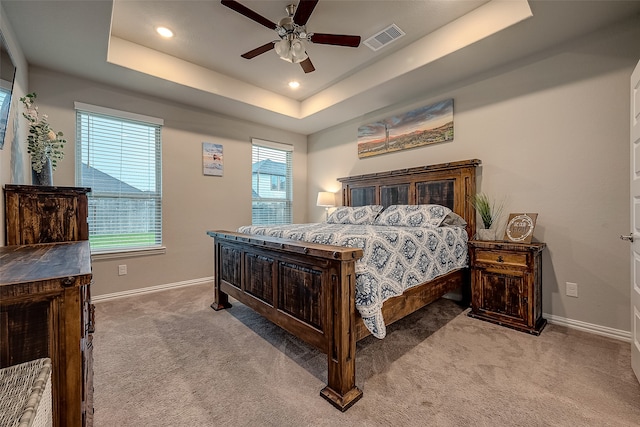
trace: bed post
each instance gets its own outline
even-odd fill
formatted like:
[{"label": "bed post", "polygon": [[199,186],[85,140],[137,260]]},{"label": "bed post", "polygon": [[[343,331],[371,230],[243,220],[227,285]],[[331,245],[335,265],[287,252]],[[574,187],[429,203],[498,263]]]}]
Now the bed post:
[{"label": "bed post", "polygon": [[356,335],[355,294],[355,262],[350,262],[339,269],[337,275],[334,269],[331,270],[330,291],[327,300],[328,304],[329,346],[327,350],[328,368],[328,384],[320,391],[320,395],[337,408],[344,412],[361,398],[363,393],[355,384]]},{"label": "bed post", "polygon": [[220,249],[218,241],[214,238],[214,243],[213,247],[214,255],[214,278],[213,297],[213,301],[210,307],[216,311],[229,308],[233,306],[228,302],[228,294],[221,291],[220,286]]}]

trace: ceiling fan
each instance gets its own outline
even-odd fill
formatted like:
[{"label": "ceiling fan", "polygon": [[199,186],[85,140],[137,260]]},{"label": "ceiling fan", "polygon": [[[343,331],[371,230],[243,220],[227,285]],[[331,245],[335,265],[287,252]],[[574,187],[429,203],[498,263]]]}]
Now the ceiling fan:
[{"label": "ceiling fan", "polygon": [[259,55],[274,49],[280,58],[289,62],[300,64],[305,73],[312,73],[315,69],[306,51],[306,42],[351,47],[359,47],[361,36],[317,33],[306,32],[306,24],[319,0],[300,0],[297,7],[293,4],[288,5],[285,9],[287,16],[281,19],[277,24],[273,22],[234,0],[220,0],[223,5],[270,29],[275,30],[280,40],[271,41],[240,56],[246,59],[251,59]]}]

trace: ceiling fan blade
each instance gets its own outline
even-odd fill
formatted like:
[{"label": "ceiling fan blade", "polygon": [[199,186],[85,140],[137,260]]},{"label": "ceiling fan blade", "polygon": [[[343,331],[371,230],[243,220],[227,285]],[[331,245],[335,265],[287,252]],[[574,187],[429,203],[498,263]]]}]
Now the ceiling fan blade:
[{"label": "ceiling fan blade", "polygon": [[309,73],[315,71],[315,68],[312,63],[309,57],[307,59],[301,62],[300,63],[301,66],[305,73]]},{"label": "ceiling fan blade", "polygon": [[341,46],[354,47],[358,47],[360,43],[361,38],[360,36],[348,35],[326,34],[320,33],[313,33],[310,38],[311,42],[319,44],[337,45]]},{"label": "ceiling fan blade", "polygon": [[270,29],[275,30],[277,26],[275,23],[257,13],[236,1],[232,0],[221,0],[221,4],[239,13],[252,20]]},{"label": "ceiling fan blade", "polygon": [[295,12],[293,19],[296,24],[302,26],[306,25],[309,18],[317,4],[319,0],[300,0]]},{"label": "ceiling fan blade", "polygon": [[259,55],[269,51],[273,49],[274,47],[274,42],[270,42],[259,47],[245,53],[240,56],[246,59],[251,59]]}]

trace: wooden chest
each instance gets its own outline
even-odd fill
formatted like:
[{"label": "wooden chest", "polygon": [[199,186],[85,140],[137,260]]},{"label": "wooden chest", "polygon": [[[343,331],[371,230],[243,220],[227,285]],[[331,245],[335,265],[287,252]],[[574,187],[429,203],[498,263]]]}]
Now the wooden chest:
[{"label": "wooden chest", "polygon": [[87,194],[91,188],[71,187],[56,187],[21,185],[5,185],[6,233],[6,245],[18,245],[67,241],[88,240],[88,199]]}]

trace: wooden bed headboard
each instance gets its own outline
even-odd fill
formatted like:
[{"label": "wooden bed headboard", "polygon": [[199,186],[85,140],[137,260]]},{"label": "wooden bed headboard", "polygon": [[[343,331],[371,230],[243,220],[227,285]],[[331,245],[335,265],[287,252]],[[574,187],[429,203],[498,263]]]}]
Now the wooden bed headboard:
[{"label": "wooden bed headboard", "polygon": [[477,159],[446,163],[341,178],[337,179],[342,183],[342,202],[344,206],[358,206],[379,204],[386,207],[393,204],[439,204],[448,207],[467,221],[467,232],[470,238],[474,235],[476,227],[476,212],[468,198],[476,194],[476,167],[480,165],[481,161]]}]

